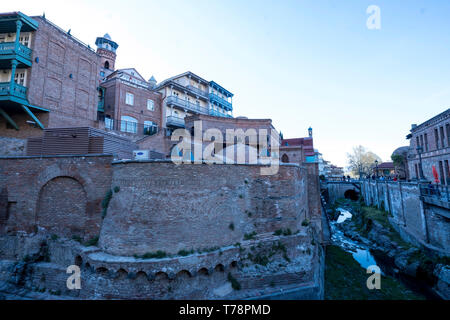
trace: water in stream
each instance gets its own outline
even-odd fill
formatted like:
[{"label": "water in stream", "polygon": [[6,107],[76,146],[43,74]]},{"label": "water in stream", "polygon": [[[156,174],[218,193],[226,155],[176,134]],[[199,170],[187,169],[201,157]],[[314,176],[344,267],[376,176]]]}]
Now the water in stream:
[{"label": "water in stream", "polygon": [[[378,266],[375,259],[370,252],[370,250],[362,245],[346,237],[341,230],[338,229],[336,225],[344,222],[348,219],[351,219],[352,215],[349,211],[341,208],[338,208],[340,215],[336,221],[331,221],[330,224],[332,239],[333,244],[337,245],[341,247],[346,251],[352,254],[353,258],[360,264],[362,268],[366,269],[370,266]],[[381,274],[385,275],[382,270],[381,269]]]},{"label": "water in stream", "polygon": [[346,221],[352,218],[352,214],[348,211],[342,208],[338,208],[340,215],[336,221],[330,221],[331,240],[333,244],[338,246],[352,254],[354,260],[360,264],[362,268],[366,269],[371,266],[377,266],[379,269],[382,275],[390,275],[399,280],[410,289],[415,292],[425,296],[428,299],[439,299],[435,293],[425,286],[419,283],[414,279],[403,276],[396,276],[392,266],[384,263],[382,257],[378,257],[379,263],[377,261],[370,251],[370,249],[362,244],[355,241],[345,236],[343,232],[339,229],[337,225]]}]

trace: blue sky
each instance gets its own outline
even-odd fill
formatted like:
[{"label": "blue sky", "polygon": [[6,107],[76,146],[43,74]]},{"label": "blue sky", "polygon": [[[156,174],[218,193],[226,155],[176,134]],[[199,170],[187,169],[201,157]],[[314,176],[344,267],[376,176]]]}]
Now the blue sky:
[{"label": "blue sky", "polygon": [[[314,129],[314,143],[327,159],[338,165],[346,165],[346,155],[355,145],[362,145],[379,155],[384,160],[389,160],[393,150],[410,142],[405,139],[412,123],[420,123],[447,109],[450,104],[450,1],[351,0],[265,1],[213,1],[194,0],[184,1],[40,1],[12,1],[2,4],[1,11],[20,11],[29,15],[40,15],[45,12],[47,18],[83,41],[94,47],[95,38],[107,32],[119,43],[117,68],[134,67],[147,79],[153,74],[158,81],[189,70],[209,80],[215,80],[236,95],[233,99],[235,116],[243,115],[252,118],[271,118],[275,127],[287,138],[306,136],[309,125]],[[369,30],[366,26],[367,15],[366,10],[369,5],[378,5],[381,11],[381,30]]]}]

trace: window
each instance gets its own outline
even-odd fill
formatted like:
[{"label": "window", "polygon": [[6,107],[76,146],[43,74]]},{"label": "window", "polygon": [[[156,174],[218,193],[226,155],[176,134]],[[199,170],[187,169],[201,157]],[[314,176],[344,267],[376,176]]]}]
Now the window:
[{"label": "window", "polygon": [[416,179],[419,179],[418,169],[418,165],[416,163],[415,165],[415,169]]},{"label": "window", "polygon": [[438,129],[434,129],[435,139],[436,149],[439,149],[439,142]]},{"label": "window", "polygon": [[447,144],[450,148],[450,124],[448,123],[444,126],[446,126],[447,142]]},{"label": "window", "polygon": [[416,136],[416,147],[419,147],[420,145],[419,140],[419,136]]},{"label": "window", "polygon": [[445,180],[447,185],[449,185],[450,183],[450,174],[449,161],[447,160],[444,161],[445,176]]},{"label": "window", "polygon": [[23,45],[27,47],[29,46],[29,35],[24,35],[19,37],[19,42]]},{"label": "window", "polygon": [[157,124],[152,121],[144,121],[144,134],[147,135],[151,135],[156,133],[157,129]]},{"label": "window", "polygon": [[105,119],[105,128],[108,129],[112,130],[113,128],[113,120],[108,116],[106,116]]},{"label": "window", "polygon": [[154,101],[150,99],[148,99],[147,102],[147,109],[151,111],[154,111]]},{"label": "window", "polygon": [[137,133],[137,121],[135,118],[128,116],[122,116],[121,119],[121,123],[120,130],[123,132],[133,133]]},{"label": "window", "polygon": [[108,61],[105,61],[104,66],[105,69],[109,69],[110,65]]},{"label": "window", "polygon": [[440,182],[441,184],[445,184],[445,178],[443,166],[443,162],[441,161],[439,161],[439,168],[440,178]]},{"label": "window", "polygon": [[126,104],[130,105],[134,105],[134,95],[132,93],[128,93],[127,91],[126,96]]},{"label": "window", "polygon": [[100,71],[100,76],[103,77],[105,76],[105,72],[104,71]]},{"label": "window", "polygon": [[423,135],[421,135],[420,138],[420,142],[422,149],[424,145]]},{"label": "window", "polygon": [[23,86],[25,85],[25,72],[16,72],[14,79],[15,83],[16,83]]},{"label": "window", "polygon": [[445,142],[444,127],[440,127],[441,143],[441,147],[444,148],[445,146]]},{"label": "window", "polygon": [[424,134],[425,146],[425,151],[428,151],[428,138],[427,133]]}]

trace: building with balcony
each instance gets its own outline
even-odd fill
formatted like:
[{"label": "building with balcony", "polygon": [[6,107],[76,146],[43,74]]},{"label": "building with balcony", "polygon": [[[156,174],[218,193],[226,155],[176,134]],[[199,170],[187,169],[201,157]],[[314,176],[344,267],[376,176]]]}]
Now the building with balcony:
[{"label": "building with balcony", "polygon": [[217,117],[232,117],[233,108],[231,99],[233,94],[213,81],[208,81],[189,71],[165,80],[155,86],[155,90],[158,90],[162,94],[163,100],[162,104],[165,115],[164,118],[164,125],[170,130],[185,127],[184,118],[193,115],[209,115]]},{"label": "building with balcony", "polygon": [[428,120],[418,125],[413,124],[410,133],[407,137],[410,141],[410,146],[407,158],[408,170],[411,179],[421,179],[420,168],[420,163],[422,163],[423,178],[434,183],[436,181],[433,171],[437,172],[439,184],[446,185],[450,185],[450,171],[449,167],[450,155],[450,108]]},{"label": "building with balcony", "polygon": [[0,136],[23,139],[28,137],[41,135],[44,128],[53,127],[96,126],[98,102],[98,80],[100,58],[95,51],[71,35],[70,31],[65,31],[53,24],[43,16],[29,17],[20,12],[0,13]]}]

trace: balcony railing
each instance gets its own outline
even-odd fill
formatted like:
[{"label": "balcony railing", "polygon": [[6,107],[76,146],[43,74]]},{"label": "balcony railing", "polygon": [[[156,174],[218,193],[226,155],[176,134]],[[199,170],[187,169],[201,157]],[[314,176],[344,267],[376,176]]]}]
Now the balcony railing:
[{"label": "balcony railing", "polygon": [[232,110],[232,103],[231,103],[225,99],[213,93],[209,93],[210,101],[215,102],[221,105],[227,110]]},{"label": "balcony railing", "polygon": [[204,114],[208,114],[208,109],[206,108],[190,102],[186,100],[178,98],[177,96],[168,96],[166,101],[167,105],[174,105],[182,108],[192,112]]},{"label": "balcony railing", "polygon": [[435,185],[431,184],[429,185],[421,185],[420,188],[421,196],[430,200],[435,200],[447,203],[447,205],[450,204],[449,191],[449,186],[441,185]]},{"label": "balcony railing", "polygon": [[27,88],[23,86],[16,83],[13,83],[12,87],[12,91],[10,91],[11,87],[10,88],[11,83],[9,82],[4,82],[0,83],[0,96],[14,96],[22,99],[26,99],[27,92]]},{"label": "balcony railing", "polygon": [[166,119],[166,124],[167,126],[180,127],[185,127],[185,123],[184,119],[179,117],[173,116],[168,116]]},{"label": "balcony railing", "polygon": [[105,118],[105,129],[109,130],[138,135],[148,136],[156,134],[159,130],[157,125],[150,125],[129,121],[118,120],[114,120],[109,118]]},{"label": "balcony railing", "polygon": [[198,95],[203,97],[207,99],[208,97],[208,92],[206,91],[204,91],[191,85],[188,85],[187,88]]},{"label": "balcony railing", "polygon": [[32,50],[24,45],[23,45],[19,43],[16,51],[15,42],[3,42],[5,43],[0,43],[0,59],[2,55],[7,55],[16,54],[28,60],[32,60],[31,59]]},{"label": "balcony railing", "polygon": [[232,116],[228,114],[222,113],[215,110],[210,109],[209,112],[210,115],[220,117],[227,117],[231,118]]}]

